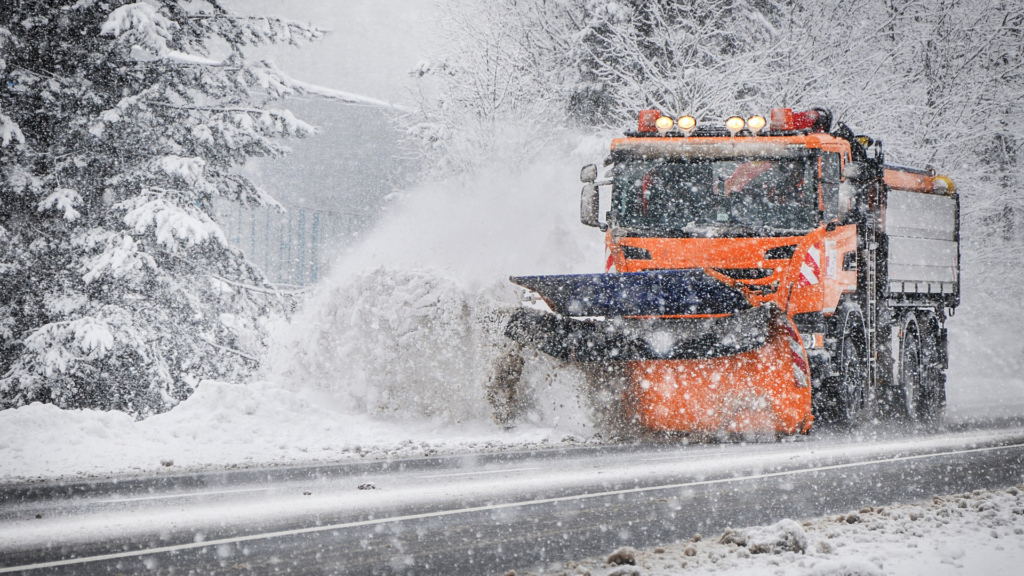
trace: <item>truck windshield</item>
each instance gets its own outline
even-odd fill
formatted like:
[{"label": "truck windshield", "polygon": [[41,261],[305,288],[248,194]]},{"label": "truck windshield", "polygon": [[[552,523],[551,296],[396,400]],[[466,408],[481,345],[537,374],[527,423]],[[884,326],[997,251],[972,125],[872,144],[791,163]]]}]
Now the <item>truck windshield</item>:
[{"label": "truck windshield", "polygon": [[814,178],[816,158],[768,158],[755,160],[727,159],[685,161],[658,160],[625,162],[616,167],[614,174],[613,203],[616,225],[638,233],[692,236],[777,236],[803,234],[818,226],[817,197]]}]

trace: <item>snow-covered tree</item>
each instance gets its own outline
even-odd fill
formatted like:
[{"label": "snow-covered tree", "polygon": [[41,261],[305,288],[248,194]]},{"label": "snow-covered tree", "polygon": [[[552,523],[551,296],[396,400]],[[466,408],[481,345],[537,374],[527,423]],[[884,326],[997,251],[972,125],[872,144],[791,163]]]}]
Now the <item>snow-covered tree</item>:
[{"label": "snow-covered tree", "polygon": [[964,303],[975,308],[971,321],[998,323],[1023,321],[1016,288],[1024,279],[1024,267],[1019,256],[1024,220],[1024,158],[1022,151],[1024,128],[1024,2],[995,0],[939,0],[931,2],[898,0],[882,3],[834,3],[829,11],[809,7],[808,24],[828,19],[834,24],[847,23],[846,27],[805,26],[816,42],[806,49],[804,58],[812,60],[824,86],[840,87],[834,93],[813,86],[806,95],[833,106],[841,118],[885,140],[889,161],[918,166],[932,165],[955,178],[962,201],[962,277],[967,293]]},{"label": "snow-covered tree", "polygon": [[449,0],[441,18],[443,45],[437,56],[420,64],[412,73],[426,81],[421,104],[427,120],[412,131],[428,141],[440,171],[465,171],[481,156],[500,154],[515,161],[543,149],[542,141],[568,127],[617,128],[635,122],[636,110],[653,107],[675,114],[691,113],[700,118],[747,110],[778,96],[770,88],[782,84],[780,77],[792,73],[791,41],[784,35],[787,14],[775,4],[742,0],[659,0],[654,2],[574,0]]},{"label": "snow-covered tree", "polygon": [[120,0],[14,0],[0,3],[0,337],[0,408],[36,401],[51,402],[60,406],[123,410],[141,417],[168,409],[189,395],[203,378],[238,379],[255,367],[265,344],[261,319],[277,301],[272,286],[226,239],[213,217],[213,199],[220,197],[249,206],[275,202],[235,170],[250,157],[279,156],[287,151],[276,139],[308,135],[314,130],[285,110],[267,107],[268,102],[303,89],[269,62],[248,61],[244,48],[270,43],[301,43],[321,36],[317,28],[274,18],[236,16],[214,0],[149,0],[132,4]]},{"label": "snow-covered tree", "polygon": [[790,70],[792,63],[785,58],[791,46],[780,32],[785,15],[775,3],[740,0],[659,0],[650,2],[580,2],[579,54],[576,59],[581,82],[570,89],[569,110],[580,122],[591,123],[597,120],[617,127],[633,121],[638,108],[658,108],[674,115],[689,114],[699,117],[737,114],[737,103],[752,103],[774,83],[776,73]]},{"label": "snow-covered tree", "polygon": [[916,150],[929,150],[929,163],[956,158],[972,165],[979,124],[1006,124],[998,130],[1014,136],[1021,85],[1021,2],[945,0],[931,2],[848,0],[765,2],[754,0],[447,0],[441,27],[447,31],[440,52],[413,72],[436,83],[424,92],[424,108],[431,124],[420,127],[437,149],[452,157],[487,148],[461,143],[473,134],[472,126],[500,126],[520,117],[544,132],[568,126],[617,129],[633,124],[639,109],[656,107],[672,114],[690,113],[703,121],[720,121],[731,114],[766,113],[773,106],[830,106],[838,117],[893,141],[893,148],[915,150],[908,160],[919,161]]}]

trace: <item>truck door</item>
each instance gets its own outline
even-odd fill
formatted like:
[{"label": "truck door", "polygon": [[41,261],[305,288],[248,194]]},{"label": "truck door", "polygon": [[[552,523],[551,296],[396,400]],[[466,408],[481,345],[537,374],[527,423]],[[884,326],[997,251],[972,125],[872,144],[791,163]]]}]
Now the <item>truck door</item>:
[{"label": "truck door", "polygon": [[855,224],[846,224],[839,221],[839,207],[840,187],[842,183],[842,155],[836,152],[823,152],[819,158],[819,181],[820,207],[826,227],[824,253],[823,296],[822,311],[826,316],[834,313],[843,293],[856,291],[856,256],[857,244]]}]

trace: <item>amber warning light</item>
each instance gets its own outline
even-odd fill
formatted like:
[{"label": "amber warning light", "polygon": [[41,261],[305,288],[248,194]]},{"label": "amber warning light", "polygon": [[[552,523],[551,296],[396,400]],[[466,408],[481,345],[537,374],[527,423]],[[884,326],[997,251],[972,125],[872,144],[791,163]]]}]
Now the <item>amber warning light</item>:
[{"label": "amber warning light", "polygon": [[813,128],[818,121],[821,113],[815,110],[794,113],[792,109],[786,108],[774,108],[771,112],[771,118],[770,129],[774,131],[780,131],[803,130]]},{"label": "amber warning light", "polygon": [[658,132],[657,120],[661,117],[661,111],[654,109],[649,110],[642,110],[639,114],[639,119],[638,132]]}]

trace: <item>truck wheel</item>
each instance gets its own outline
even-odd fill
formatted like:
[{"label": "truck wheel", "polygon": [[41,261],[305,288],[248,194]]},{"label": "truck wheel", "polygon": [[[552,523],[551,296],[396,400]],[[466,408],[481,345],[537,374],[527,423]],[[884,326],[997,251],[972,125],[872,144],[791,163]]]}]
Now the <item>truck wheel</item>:
[{"label": "truck wheel", "polygon": [[920,336],[921,348],[921,374],[922,378],[918,409],[919,420],[933,420],[941,414],[946,403],[945,390],[946,376],[943,370],[942,361],[942,352],[939,348],[943,345],[940,335],[940,326],[937,318],[930,314],[922,319]]},{"label": "truck wheel", "polygon": [[864,339],[858,329],[850,327],[844,334],[840,350],[840,378],[838,390],[839,402],[839,409],[838,420],[841,424],[854,425],[866,418],[870,413],[870,396],[867,388],[866,367],[866,360],[863,350]]},{"label": "truck wheel", "polygon": [[922,341],[921,332],[916,318],[913,313],[907,313],[901,325],[899,344],[899,359],[896,392],[905,416],[909,421],[914,422],[925,419],[927,412],[926,408],[927,404],[924,392],[926,383],[922,350]]},{"label": "truck wheel", "polygon": [[840,323],[829,331],[839,339],[834,360],[835,376],[824,378],[819,389],[815,390],[812,400],[816,422],[846,426],[854,424],[864,418],[870,408],[866,383],[866,358],[864,351],[863,322],[859,306],[855,303],[847,301],[842,306],[836,320]]}]

